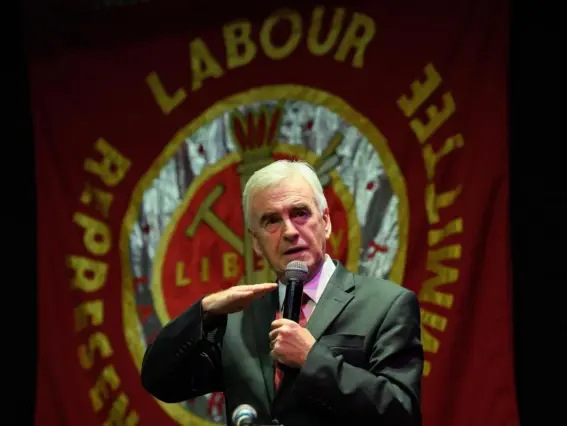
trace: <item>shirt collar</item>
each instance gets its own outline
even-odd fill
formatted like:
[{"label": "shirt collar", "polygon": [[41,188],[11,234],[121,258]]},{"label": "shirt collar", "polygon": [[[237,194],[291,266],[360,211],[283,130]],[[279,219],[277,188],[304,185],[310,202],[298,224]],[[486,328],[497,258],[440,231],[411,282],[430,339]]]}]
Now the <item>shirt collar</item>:
[{"label": "shirt collar", "polygon": [[[316,304],[317,304],[321,296],[336,268],[334,263],[328,254],[325,254],[325,261],[322,266],[313,279],[304,285],[304,293]],[[278,281],[279,305],[282,310],[286,290],[286,286],[282,283]]]}]

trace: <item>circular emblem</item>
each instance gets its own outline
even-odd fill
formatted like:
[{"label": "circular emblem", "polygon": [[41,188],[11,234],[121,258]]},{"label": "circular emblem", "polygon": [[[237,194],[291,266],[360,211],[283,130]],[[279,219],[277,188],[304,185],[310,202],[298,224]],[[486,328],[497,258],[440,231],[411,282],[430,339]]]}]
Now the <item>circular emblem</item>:
[{"label": "circular emblem", "polygon": [[[266,262],[254,254],[244,223],[241,200],[244,185],[253,172],[277,159],[299,159],[310,163],[320,177],[329,206],[334,231],[327,244],[327,252],[351,271],[402,282],[405,263],[408,221],[408,210],[405,184],[384,137],[374,125],[342,100],[328,93],[307,87],[286,85],[262,87],[238,94],[216,104],[178,132],[137,186],[123,224],[121,250],[124,268],[123,309],[125,337],[136,366],[140,369],[144,351],[164,325],[204,295],[241,283],[273,282],[275,277]],[[180,424],[209,425],[226,423],[223,394],[214,393],[178,404],[159,403],[165,411]]]}]

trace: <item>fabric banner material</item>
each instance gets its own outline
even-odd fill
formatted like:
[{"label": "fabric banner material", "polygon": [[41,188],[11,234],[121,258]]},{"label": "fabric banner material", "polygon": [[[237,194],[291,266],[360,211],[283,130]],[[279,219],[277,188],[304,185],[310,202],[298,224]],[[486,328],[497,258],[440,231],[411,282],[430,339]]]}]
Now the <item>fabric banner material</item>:
[{"label": "fabric banner material", "polygon": [[189,16],[184,31],[167,31],[166,16],[158,20],[165,28],[149,37],[101,46],[55,46],[54,52],[30,57],[31,96],[37,148],[38,203],[39,347],[37,425],[208,425],[226,422],[222,394],[212,394],[178,404],[164,404],[151,397],[140,385],[140,370],[144,350],[164,325],[202,295],[243,282],[264,282],[274,279],[265,262],[254,255],[244,225],[240,198],[243,186],[253,171],[277,158],[296,158],[310,162],[320,177],[329,202],[333,226],[327,252],[352,271],[388,278],[416,292],[420,301],[425,364],[422,399],[424,426],[514,426],[518,424],[514,385],[508,229],[507,14],[505,2],[440,0],[431,2],[348,2],[336,7],[304,3],[259,14],[243,5],[237,17],[192,26]]}]

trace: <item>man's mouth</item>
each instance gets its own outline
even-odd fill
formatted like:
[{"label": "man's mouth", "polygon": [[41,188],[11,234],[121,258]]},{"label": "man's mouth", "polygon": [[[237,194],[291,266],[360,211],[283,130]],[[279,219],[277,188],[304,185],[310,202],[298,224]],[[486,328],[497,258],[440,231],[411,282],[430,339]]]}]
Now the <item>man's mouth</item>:
[{"label": "man's mouth", "polygon": [[287,255],[298,253],[303,251],[307,249],[306,247],[295,247],[297,248],[292,248],[285,251],[284,254]]}]

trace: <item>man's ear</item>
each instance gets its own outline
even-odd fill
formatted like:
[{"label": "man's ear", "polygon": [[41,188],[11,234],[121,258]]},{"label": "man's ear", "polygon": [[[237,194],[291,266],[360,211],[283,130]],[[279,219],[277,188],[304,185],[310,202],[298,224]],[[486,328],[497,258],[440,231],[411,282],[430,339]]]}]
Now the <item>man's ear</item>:
[{"label": "man's ear", "polygon": [[330,217],[329,210],[328,208],[325,208],[322,215],[324,223],[325,233],[325,238],[329,240],[332,230],[332,226]]}]

